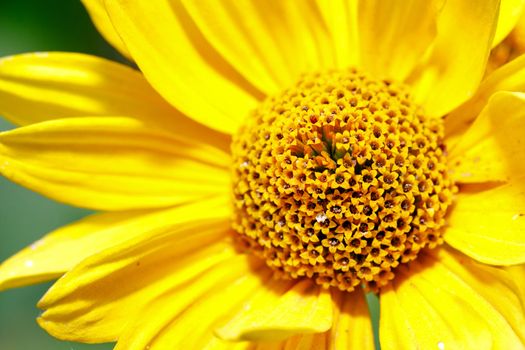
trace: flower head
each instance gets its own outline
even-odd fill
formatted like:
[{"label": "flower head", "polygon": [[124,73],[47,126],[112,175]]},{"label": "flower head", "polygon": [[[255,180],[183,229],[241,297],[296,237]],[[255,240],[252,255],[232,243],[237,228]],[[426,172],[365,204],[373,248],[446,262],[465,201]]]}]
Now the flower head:
[{"label": "flower head", "polygon": [[374,347],[364,290],[378,294],[381,303],[380,340],[385,349],[523,348],[525,344],[523,299],[525,200],[523,194],[525,102],[523,91],[525,57],[519,57],[484,77],[490,50],[511,30],[520,13],[500,1],[218,1],[84,1],[98,28],[139,70],[87,55],[60,53],[22,55],[0,59],[0,112],[22,127],[0,134],[0,172],[9,179],[64,203],[104,211],[57,230],[0,265],[0,288],[10,288],[60,277],[40,302],[40,325],[57,338],[86,342],[117,341],[116,349],[230,348],[345,349]]}]

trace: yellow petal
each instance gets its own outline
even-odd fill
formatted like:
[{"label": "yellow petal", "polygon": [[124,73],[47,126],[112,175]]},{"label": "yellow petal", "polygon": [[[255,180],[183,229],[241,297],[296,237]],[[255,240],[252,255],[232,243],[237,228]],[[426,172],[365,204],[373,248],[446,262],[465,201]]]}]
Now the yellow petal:
[{"label": "yellow petal", "polygon": [[378,77],[387,78],[403,81],[411,72],[429,47],[436,35],[436,21],[438,12],[442,7],[443,0],[424,1],[414,0],[385,1],[380,0],[359,1],[359,32],[361,63],[365,70]]},{"label": "yellow petal", "polygon": [[333,297],[335,304],[334,323],[330,333],[330,349],[349,349],[374,350],[374,338],[371,320],[366,300],[362,290],[357,290],[351,293],[336,291],[333,292]]},{"label": "yellow petal", "polygon": [[525,305],[525,265],[513,265],[515,266],[510,266],[505,269],[510,275],[512,279],[515,283],[519,291],[519,293],[522,303],[522,305]]},{"label": "yellow petal", "polygon": [[513,284],[504,270],[479,264],[446,248],[442,248],[435,252],[421,256],[409,266],[404,266],[398,270],[398,275],[390,287],[382,291],[381,296],[380,338],[382,347],[387,349],[518,349],[523,347],[524,313]]},{"label": "yellow petal", "polygon": [[[517,281],[512,274],[508,272],[508,268],[500,268],[485,265],[473,260],[466,256],[452,249],[448,248],[436,256],[446,267],[478,293],[480,297],[484,298],[506,321],[518,337],[525,342],[525,314],[523,308],[525,304],[520,303],[520,289]],[[490,317],[484,318],[489,321]]]},{"label": "yellow petal", "polygon": [[474,93],[483,76],[497,21],[499,0],[489,0],[480,2],[468,0],[449,0],[445,4],[437,22],[437,35],[427,59],[409,80],[414,89],[414,94],[418,102],[422,104],[428,114],[432,116],[442,116],[447,113],[467,99]]},{"label": "yellow petal", "polygon": [[229,151],[229,141],[225,135],[204,127],[183,115],[166,102],[147,82],[141,73],[127,66],[96,57],[82,54],[53,52],[55,53],[24,54],[7,57],[0,59],[0,113],[16,124],[25,125],[52,119],[85,116],[127,116],[153,123],[196,142],[213,144]]},{"label": "yellow petal", "polygon": [[447,219],[448,227],[444,237],[447,243],[471,257],[484,263],[496,265],[511,265],[525,263],[525,237],[523,233],[525,229],[525,200],[523,183],[524,177],[498,187],[483,191],[460,193],[457,198],[457,202]]},{"label": "yellow petal", "polygon": [[110,19],[136,62],[152,85],[171,103],[188,116],[203,124],[227,133],[234,133],[243,119],[259,102],[254,95],[259,96],[205,40],[185,11],[179,0],[171,2],[167,0],[141,1],[112,0],[105,2]]},{"label": "yellow petal", "polygon": [[[395,289],[388,288],[384,290],[380,297],[381,308],[380,309],[380,323],[379,327],[380,339],[380,343],[383,348],[389,349],[410,349],[420,347],[420,342],[413,330],[412,320],[409,320],[408,316],[400,303],[400,298],[396,293]],[[431,348],[435,349],[438,344],[434,343]],[[403,296],[404,300],[407,297]]]},{"label": "yellow petal", "polygon": [[121,210],[168,206],[227,193],[229,186],[229,155],[204,144],[193,143],[134,119],[114,117],[94,117],[90,118],[71,118],[47,121],[6,132],[0,134],[0,172],[11,180],[56,200],[83,207],[106,210]]},{"label": "yellow petal", "polygon": [[99,214],[91,216],[52,232],[7,260],[0,265],[0,290],[41,282],[58,277],[71,269],[84,259],[101,251],[137,237],[148,238],[152,232],[163,227],[170,227],[175,224],[210,216],[223,214],[226,218],[230,214],[223,208],[228,208],[227,199],[201,201],[191,205],[185,205],[165,210],[142,212],[126,212]]},{"label": "yellow petal", "polygon": [[525,123],[525,94],[521,93],[499,92],[493,96],[475,122],[450,152],[449,159],[452,176],[458,181],[464,183],[473,183],[497,181],[504,181],[521,176],[525,171],[525,151],[523,147]]},{"label": "yellow petal", "polygon": [[284,344],[278,344],[272,343],[275,349],[295,350],[350,349],[374,350],[374,336],[372,330],[372,324],[366,301],[362,289],[351,293],[342,292],[338,290],[332,290],[332,298],[334,305],[333,323],[332,328],[328,331],[323,333],[303,334],[296,335],[286,340]]},{"label": "yellow petal", "polygon": [[246,340],[255,341],[284,339],[296,334],[324,332],[332,326],[332,300],[328,291],[308,280],[304,280],[299,282],[293,281],[274,280],[267,288],[262,289],[249,300],[244,305],[227,323],[217,329],[217,333],[220,338],[231,340]]},{"label": "yellow petal", "polygon": [[73,53],[41,53],[37,54],[24,54],[0,58],[0,113],[18,125],[26,125],[50,119],[81,116],[116,115],[123,115],[154,121],[157,114],[177,117],[177,112],[152,89],[140,73],[124,65],[93,56]]},{"label": "yellow petal", "polygon": [[[332,290],[332,298],[334,303],[333,312],[333,325],[329,331],[322,333],[301,334],[295,335],[282,342],[266,341],[255,343],[249,349],[266,350],[296,350],[351,349],[374,350],[374,341],[371,322],[366,301],[362,289],[351,293]],[[216,350],[221,349],[230,349],[235,344],[243,349],[248,347],[245,342],[226,342],[215,338],[212,342],[208,343],[205,349],[212,349]]]},{"label": "yellow petal", "polygon": [[[248,342],[237,342],[233,343],[224,341],[216,337],[214,337],[212,341],[204,346],[202,349],[205,350],[254,350],[259,348],[255,344]],[[265,348],[265,350],[280,350],[283,348],[279,346],[280,347],[273,347]],[[159,350],[163,348],[158,347]]]},{"label": "yellow petal", "polygon": [[[171,349],[230,349],[235,348],[232,343],[227,344],[213,336],[213,329],[235,308],[259,289],[263,288],[269,277],[269,269],[261,267],[260,261],[255,261],[246,256],[238,256],[227,260],[191,283],[176,289],[174,288],[147,304],[135,320],[128,325],[120,337],[116,350]],[[246,348],[247,343],[241,343],[240,348]]]},{"label": "yellow petal", "polygon": [[475,95],[470,99],[459,107],[450,113],[445,120],[445,126],[448,145],[456,143],[459,138],[469,127],[486,105],[493,94],[499,91],[525,91],[525,55],[523,55],[494,71],[483,81]]},{"label": "yellow petal", "polygon": [[323,350],[328,349],[327,345],[327,333],[321,333],[319,334],[310,334],[298,335],[291,338],[286,341],[281,347],[277,347],[277,349],[292,350]]},{"label": "yellow petal", "polygon": [[515,27],[525,8],[525,0],[501,0],[498,22],[492,46],[493,47],[500,43],[511,31]]},{"label": "yellow petal", "polygon": [[[302,334],[295,335],[291,337],[283,342],[270,342],[266,341],[259,343],[254,343],[253,349],[262,350],[298,350],[347,349],[374,350],[374,339],[370,317],[367,304],[362,289],[351,293],[343,292],[336,290],[332,290],[332,297],[334,305],[333,310],[333,324],[330,330],[324,333]],[[226,346],[238,343],[228,343],[215,340],[212,347],[206,347],[206,349],[231,349],[228,347],[219,347],[219,345]]]},{"label": "yellow petal", "polygon": [[[260,342],[258,343],[249,343],[254,345],[248,349],[252,350],[287,350],[289,349],[285,349],[286,342]],[[237,342],[234,343],[237,344]]]},{"label": "yellow petal", "polygon": [[114,29],[105,9],[104,0],[81,0],[83,4],[87,10],[95,26],[98,30],[110,44],[114,47],[123,55],[127,58],[132,59],[124,44]]},{"label": "yellow petal", "polygon": [[323,22],[318,13],[313,10],[311,6],[303,1],[285,1],[275,0],[259,1],[251,0],[229,1],[198,1],[182,0],[183,4],[208,41],[248,80],[266,94],[273,94],[294,83],[300,73],[319,70],[327,62],[332,62],[330,39],[326,32]]},{"label": "yellow petal", "polygon": [[[204,342],[199,342],[200,349],[207,350],[253,350],[258,349],[257,344],[250,342],[231,342],[220,339],[214,335],[212,330],[208,329],[205,333],[205,338]],[[264,349],[266,350],[280,350],[283,348],[280,346],[278,347],[270,347]],[[164,349],[160,343],[155,343],[157,349],[161,350]],[[190,345],[194,344],[191,340]],[[128,349],[123,347],[122,349]],[[187,343],[182,343],[185,345]]]},{"label": "yellow petal", "polygon": [[[228,220],[206,219],[189,221],[182,225],[174,225],[160,229],[148,240],[137,238],[101,252],[85,260],[57,281],[37,305],[44,311],[38,320],[39,324],[52,335],[60,339],[88,342],[104,342],[117,340],[128,323],[141,318],[142,308],[165,293],[178,291],[196,296],[227,277],[233,267],[231,263],[216,270],[218,265],[225,261],[231,261],[237,255],[231,243],[224,240],[230,230]],[[180,307],[187,307],[192,303],[186,299],[182,298],[177,301],[183,303]],[[239,259],[235,259],[236,264],[242,265]],[[200,283],[201,277],[207,281]]]},{"label": "yellow petal", "polygon": [[337,0],[328,1],[324,0],[315,0],[325,24],[328,29],[333,47],[335,66],[339,68],[345,68],[351,66],[359,66],[358,33],[357,1]]}]

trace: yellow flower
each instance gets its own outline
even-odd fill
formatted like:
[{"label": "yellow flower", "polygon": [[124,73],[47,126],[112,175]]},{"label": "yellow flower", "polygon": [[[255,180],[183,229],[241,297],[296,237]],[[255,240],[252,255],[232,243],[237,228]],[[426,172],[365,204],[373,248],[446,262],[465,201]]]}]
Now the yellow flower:
[{"label": "yellow flower", "polygon": [[40,301],[39,325],[59,339],[93,343],[117,341],[116,349],[229,349],[233,348],[340,349],[373,349],[372,329],[362,287],[380,295],[380,341],[383,349],[519,349],[525,345],[525,321],[523,308],[525,247],[525,197],[523,192],[525,107],[525,59],[521,56],[482,79],[490,50],[511,30],[519,15],[513,6],[523,6],[521,1],[503,2],[498,20],[499,1],[373,1],[182,1],[83,0],[101,33],[141,70],[91,56],[67,53],[41,53],[2,58],[0,62],[0,113],[22,127],[0,134],[0,173],[15,182],[64,203],[104,211],[49,234],[0,265],[1,290],[61,277]]}]

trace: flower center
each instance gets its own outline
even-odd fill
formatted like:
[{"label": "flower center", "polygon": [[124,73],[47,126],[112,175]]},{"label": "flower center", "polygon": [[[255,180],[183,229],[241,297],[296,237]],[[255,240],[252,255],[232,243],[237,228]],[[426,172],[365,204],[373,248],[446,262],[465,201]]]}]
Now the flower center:
[{"label": "flower center", "polygon": [[247,248],[265,259],[269,266],[286,276],[294,278],[309,277],[325,287],[334,286],[350,292],[362,283],[372,290],[385,286],[394,276],[393,270],[400,264],[414,260],[421,249],[434,247],[443,242],[441,228],[455,187],[448,177],[442,140],[443,129],[441,120],[426,117],[410,98],[405,86],[387,81],[373,80],[358,70],[346,70],[304,76],[295,86],[264,102],[251,114],[233,140],[234,217],[233,227]]}]

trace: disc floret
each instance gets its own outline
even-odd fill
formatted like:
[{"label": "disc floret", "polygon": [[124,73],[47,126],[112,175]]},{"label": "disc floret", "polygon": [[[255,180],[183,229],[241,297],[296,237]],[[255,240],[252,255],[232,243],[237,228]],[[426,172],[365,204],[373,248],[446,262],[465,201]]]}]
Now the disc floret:
[{"label": "disc floret", "polygon": [[375,290],[387,284],[394,277],[394,269],[400,264],[414,260],[421,249],[435,247],[442,242],[442,229],[455,186],[447,176],[443,142],[443,129],[441,120],[426,117],[412,100],[404,86],[384,80],[374,80],[355,70],[306,75],[293,87],[266,101],[252,114],[234,138],[233,144],[234,210],[233,227],[248,249],[265,259],[268,265],[285,276],[295,278],[308,277],[325,286],[334,286],[349,292],[362,283]]}]

